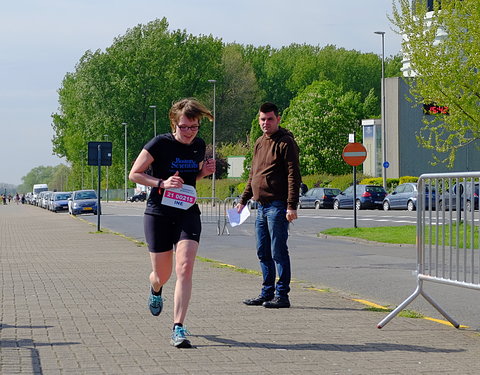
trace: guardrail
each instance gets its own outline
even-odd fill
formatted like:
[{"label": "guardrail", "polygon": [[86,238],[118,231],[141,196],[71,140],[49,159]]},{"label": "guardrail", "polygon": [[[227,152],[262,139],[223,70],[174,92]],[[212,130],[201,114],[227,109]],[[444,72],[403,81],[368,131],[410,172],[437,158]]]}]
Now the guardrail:
[{"label": "guardrail", "polygon": [[479,190],[480,172],[466,172],[462,173],[424,174],[418,180],[417,215],[417,287],[412,294],[376,326],[380,329],[384,326],[417,297],[421,295],[447,319],[457,329],[460,325],[444,311],[424,290],[425,281],[471,289],[480,290],[480,254],[478,222],[480,218],[479,209]]}]

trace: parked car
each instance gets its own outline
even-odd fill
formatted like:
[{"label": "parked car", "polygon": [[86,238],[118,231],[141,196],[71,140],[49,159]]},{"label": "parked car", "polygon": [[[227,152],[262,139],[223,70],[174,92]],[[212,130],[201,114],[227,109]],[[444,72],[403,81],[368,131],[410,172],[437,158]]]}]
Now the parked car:
[{"label": "parked car", "polygon": [[304,195],[299,198],[299,208],[313,208],[317,209],[322,208],[333,208],[334,199],[337,195],[341,193],[341,189],[331,188],[312,188],[307,191]]},{"label": "parked car", "polygon": [[145,201],[147,197],[147,193],[143,191],[130,197],[127,199],[131,202]]},{"label": "parked car", "polygon": [[51,211],[56,212],[64,210],[67,211],[68,209],[68,199],[71,197],[72,193],[70,192],[54,192],[50,197],[49,201],[49,205],[48,209]]},{"label": "parked car", "polygon": [[42,208],[47,209],[49,209],[49,205],[50,199],[53,193],[52,191],[46,191],[44,197],[43,195],[42,204]]},{"label": "parked car", "polygon": [[[355,206],[357,210],[364,209],[369,209],[382,208],[383,201],[387,193],[382,186],[368,185],[356,185],[356,197]],[[354,201],[353,192],[354,194],[353,185],[352,185],[334,198],[333,209],[348,208],[353,208]]]},{"label": "parked car", "polygon": [[[386,212],[390,209],[401,209],[410,211],[414,211],[417,207],[418,187],[418,183],[404,183],[397,186],[392,193],[387,195],[383,201],[383,207]],[[429,195],[428,186],[425,193],[425,207],[427,210],[431,201],[432,205],[432,208],[435,209],[435,189],[431,189],[432,193],[431,199]]]},{"label": "parked car", "polygon": [[[471,211],[472,189],[472,185],[469,181],[468,183],[462,182],[457,185],[456,183],[452,188],[452,191],[446,190],[445,193],[440,195],[438,204],[439,210],[449,210],[451,204],[452,210],[456,210],[457,204],[457,193],[460,199],[459,205],[461,210],[464,210],[465,201],[466,199],[466,207],[467,211]],[[477,181],[474,185],[473,197],[474,205],[474,209],[477,210],[479,209],[479,185],[480,185]],[[457,189],[459,189],[458,193]]]},{"label": "parked car", "polygon": [[81,190],[77,191],[73,191],[72,196],[68,199],[68,210],[69,214],[74,215],[85,213],[90,213],[97,214],[97,193],[93,190]]},{"label": "parked car", "polygon": [[36,204],[39,207],[43,208],[47,208],[48,204],[48,197],[51,192],[52,191],[43,191],[38,194]]}]

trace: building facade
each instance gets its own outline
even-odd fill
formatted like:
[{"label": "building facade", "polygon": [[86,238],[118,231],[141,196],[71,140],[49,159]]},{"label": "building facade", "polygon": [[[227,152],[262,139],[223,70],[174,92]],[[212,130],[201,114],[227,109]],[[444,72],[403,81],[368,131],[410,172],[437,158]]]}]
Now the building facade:
[{"label": "building facade", "polygon": [[[433,110],[426,114],[423,103],[416,104],[411,95],[409,85],[406,81],[413,78],[394,77],[385,79],[386,119],[386,154],[389,165],[387,169],[387,178],[398,178],[404,176],[419,176],[425,173],[480,171],[480,142],[475,142],[457,151],[454,167],[449,169],[446,164],[431,165],[435,160],[433,156],[434,150],[424,148],[419,145],[416,137],[424,126],[423,120],[425,116],[437,116],[442,115],[442,106],[437,106],[438,110]],[[377,177],[382,177],[381,128],[381,120],[376,120],[362,120],[364,142],[368,155],[364,165],[364,173]],[[438,154],[441,159],[447,155]]]}]

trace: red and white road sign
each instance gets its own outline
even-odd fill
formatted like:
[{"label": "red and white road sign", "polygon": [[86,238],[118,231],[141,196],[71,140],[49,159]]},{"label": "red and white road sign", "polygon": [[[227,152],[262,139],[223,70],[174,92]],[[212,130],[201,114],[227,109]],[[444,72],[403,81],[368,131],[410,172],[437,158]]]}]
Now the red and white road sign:
[{"label": "red and white road sign", "polygon": [[355,142],[347,144],[344,149],[342,153],[342,157],[346,163],[352,166],[357,166],[363,163],[367,156],[367,151],[365,147],[360,143]]}]

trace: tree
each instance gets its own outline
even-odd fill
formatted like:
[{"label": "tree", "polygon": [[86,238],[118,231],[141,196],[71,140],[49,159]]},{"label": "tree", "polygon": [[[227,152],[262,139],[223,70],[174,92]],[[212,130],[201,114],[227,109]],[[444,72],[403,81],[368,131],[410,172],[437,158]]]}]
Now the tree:
[{"label": "tree", "polygon": [[251,119],[255,114],[256,109],[259,105],[261,99],[257,82],[252,66],[243,56],[242,46],[235,44],[229,44],[224,47],[222,59],[223,79],[217,83],[216,97],[217,114],[217,130],[216,134],[218,142],[245,142],[250,128],[250,123]]},{"label": "tree", "polygon": [[31,192],[34,184],[49,183],[55,171],[55,167],[50,166],[44,167],[46,166],[40,166],[34,168],[24,176],[22,178],[22,185],[20,185],[22,191]]},{"label": "tree", "polygon": [[434,150],[435,162],[447,162],[449,166],[453,166],[457,150],[480,138],[480,113],[479,109],[480,95],[480,72],[479,68],[480,44],[480,2],[476,0],[467,0],[433,1],[433,12],[428,12],[426,1],[418,1],[413,8],[408,0],[396,0],[394,4],[392,21],[404,36],[403,51],[409,56],[412,68],[416,73],[416,78],[410,81],[411,91],[417,105],[434,103],[440,106],[448,108],[448,115],[425,116],[424,126],[416,137],[422,146]]},{"label": "tree", "polygon": [[[207,80],[222,75],[221,61],[223,45],[221,40],[208,36],[193,36],[181,30],[169,31],[166,19],[152,21],[146,25],[138,25],[117,38],[105,51],[88,51],[82,56],[73,73],[67,73],[59,91],[60,110],[52,116],[55,135],[53,141],[55,154],[65,157],[70,163],[75,174],[75,181],[78,186],[78,171],[85,165],[87,142],[92,141],[104,141],[106,136],[112,143],[112,166],[110,170],[110,182],[113,187],[123,185],[124,145],[124,122],[128,124],[128,153],[127,157],[129,166],[145,144],[153,135],[153,111],[148,107],[155,104],[157,115],[157,133],[169,132],[168,111],[173,102],[184,97],[210,98],[211,86]],[[199,134],[207,140],[211,138],[211,126],[203,126]]]},{"label": "tree", "polygon": [[294,135],[300,150],[300,167],[302,175],[322,173],[331,174],[339,174],[348,173],[351,168],[342,159],[342,151],[348,140],[348,134],[360,129],[358,125],[363,113],[363,105],[360,94],[352,91],[345,91],[337,85],[329,81],[316,81],[306,88],[296,97],[292,100],[290,106],[285,112],[282,122]]}]

